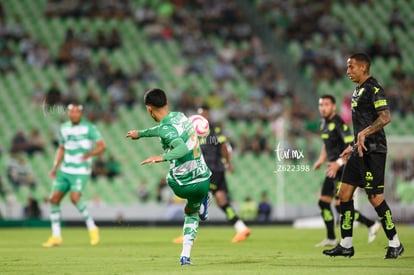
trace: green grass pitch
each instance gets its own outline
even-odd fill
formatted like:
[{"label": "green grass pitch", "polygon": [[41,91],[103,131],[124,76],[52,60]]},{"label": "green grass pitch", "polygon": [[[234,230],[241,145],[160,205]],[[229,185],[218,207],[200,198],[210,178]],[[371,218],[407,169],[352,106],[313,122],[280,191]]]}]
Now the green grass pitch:
[{"label": "green grass pitch", "polygon": [[396,260],[384,260],[387,242],[382,230],[373,244],[367,244],[367,229],[361,226],[355,229],[354,238],[355,256],[351,258],[329,257],[322,255],[322,249],[313,246],[324,237],[324,229],[296,229],[286,226],[252,226],[252,233],[248,240],[242,243],[232,244],[231,240],[234,234],[233,228],[224,226],[220,227],[205,226],[201,225],[191,256],[194,265],[181,267],[178,262],[182,246],[171,243],[172,239],[180,234],[181,227],[101,227],[101,243],[95,247],[89,246],[86,228],[63,228],[64,244],[55,248],[43,248],[39,245],[49,237],[50,230],[46,228],[0,228],[0,274],[215,274],[348,274],[376,274],[414,274],[414,227],[406,225],[398,225],[399,236],[405,247],[405,253]]}]

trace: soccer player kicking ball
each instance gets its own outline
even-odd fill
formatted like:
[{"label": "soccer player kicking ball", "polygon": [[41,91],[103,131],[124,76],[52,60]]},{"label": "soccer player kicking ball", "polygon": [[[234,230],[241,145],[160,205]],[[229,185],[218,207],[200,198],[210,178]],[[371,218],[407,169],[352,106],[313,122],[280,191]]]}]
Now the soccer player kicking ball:
[{"label": "soccer player kicking ball", "polygon": [[[57,150],[52,170],[49,172],[49,176],[54,179],[52,187],[52,194],[49,200],[51,210],[50,215],[52,231],[52,236],[41,246],[50,248],[62,244],[60,220],[60,203],[66,193],[70,192],[70,198],[72,202],[83,216],[89,231],[90,241],[91,246],[99,244],[99,230],[94,221],[90,215],[86,205],[81,196],[86,184],[90,177],[91,172],[92,156],[98,155],[105,151],[106,147],[100,133],[94,125],[86,120],[82,119],[82,105],[76,104],[69,104],[67,110],[69,121],[61,125],[59,132],[60,133],[59,146]],[[59,165],[61,169],[58,171]]]},{"label": "soccer player kicking ball", "polygon": [[141,162],[141,165],[170,161],[170,170],[166,177],[167,183],[172,189],[177,196],[188,200],[184,209],[185,215],[183,229],[183,243],[180,261],[180,265],[191,265],[190,255],[193,243],[196,236],[199,224],[199,219],[203,220],[207,219],[209,198],[208,193],[210,182],[209,180],[211,172],[207,166],[201,153],[200,145],[193,126],[190,120],[182,112],[169,112],[167,97],[163,90],[155,88],[147,91],[144,96],[144,103],[150,115],[159,125],[143,130],[132,130],[128,132],[126,136],[135,139],[146,137],[159,137],[160,141],[165,153],[157,156],[152,156]]}]

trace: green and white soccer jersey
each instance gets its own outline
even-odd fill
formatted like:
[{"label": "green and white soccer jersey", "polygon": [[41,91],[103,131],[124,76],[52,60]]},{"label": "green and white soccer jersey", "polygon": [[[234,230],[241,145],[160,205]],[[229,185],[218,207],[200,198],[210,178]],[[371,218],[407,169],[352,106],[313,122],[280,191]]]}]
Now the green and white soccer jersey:
[{"label": "green and white soccer jersey", "polygon": [[182,138],[188,149],[188,153],[178,159],[174,159],[170,161],[170,171],[167,176],[167,180],[169,183],[174,182],[181,186],[204,182],[208,180],[211,173],[204,160],[196,134],[190,120],[181,112],[171,112],[161,120],[158,130],[159,130],[159,135],[163,149],[167,151],[171,150],[171,145],[175,139]]},{"label": "green and white soccer jersey", "polygon": [[78,124],[73,124],[69,121],[61,125],[60,130],[60,136],[59,145],[63,146],[65,151],[63,162],[60,168],[60,171],[67,174],[78,175],[91,175],[92,157],[86,160],[82,160],[82,156],[92,150],[96,141],[102,138],[100,133],[96,127],[91,123],[82,119]]}]

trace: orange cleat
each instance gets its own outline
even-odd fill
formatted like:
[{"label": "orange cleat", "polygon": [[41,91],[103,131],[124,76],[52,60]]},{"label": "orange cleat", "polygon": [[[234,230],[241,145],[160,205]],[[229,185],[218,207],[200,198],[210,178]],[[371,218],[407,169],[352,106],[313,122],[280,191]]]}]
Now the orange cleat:
[{"label": "orange cleat", "polygon": [[250,235],[251,231],[249,228],[246,228],[246,229],[240,232],[238,232],[232,240],[232,243],[242,242],[242,241],[246,240],[249,235]]}]

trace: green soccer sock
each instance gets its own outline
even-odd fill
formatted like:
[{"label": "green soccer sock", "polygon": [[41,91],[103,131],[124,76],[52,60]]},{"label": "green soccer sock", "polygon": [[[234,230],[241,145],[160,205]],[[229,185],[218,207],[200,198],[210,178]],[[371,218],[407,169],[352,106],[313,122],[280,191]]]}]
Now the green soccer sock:
[{"label": "green soccer sock", "polygon": [[61,227],[60,222],[61,216],[60,205],[58,204],[51,204],[50,213],[51,226],[52,230],[52,235],[55,237],[61,237]]},{"label": "green soccer sock", "polygon": [[181,255],[181,256],[190,257],[191,249],[193,244],[196,237],[199,224],[198,213],[194,213],[188,214],[186,212],[185,216],[183,230],[183,249]]},{"label": "green soccer sock", "polygon": [[88,210],[87,206],[81,198],[78,203],[77,202],[76,207],[80,213],[81,213],[84,218],[88,230],[92,230],[96,228],[96,227],[95,223],[90,214]]}]

